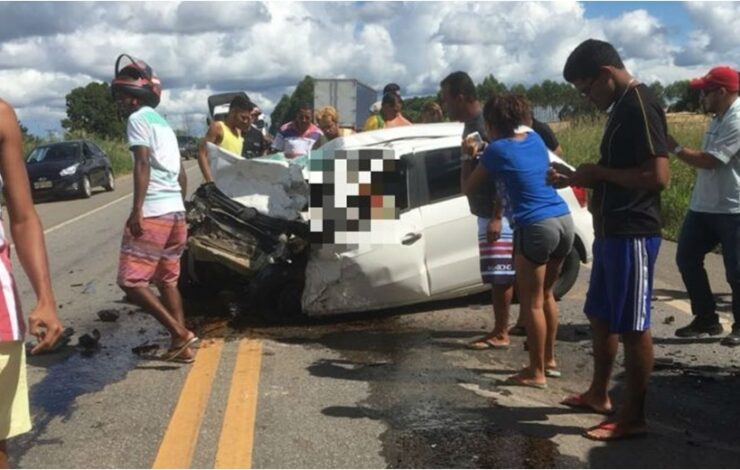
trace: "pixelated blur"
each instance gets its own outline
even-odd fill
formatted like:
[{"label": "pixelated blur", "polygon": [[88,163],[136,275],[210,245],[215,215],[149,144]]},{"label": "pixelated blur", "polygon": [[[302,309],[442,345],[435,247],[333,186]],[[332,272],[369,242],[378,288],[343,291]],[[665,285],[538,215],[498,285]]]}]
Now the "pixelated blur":
[{"label": "pixelated blur", "polygon": [[309,158],[309,175],[310,193],[309,214],[312,243],[351,246],[370,244],[399,243],[395,233],[395,225],[400,213],[399,196],[404,190],[403,177],[399,173],[399,164],[392,151],[380,149],[362,149],[358,150],[337,150],[328,156],[333,158]]}]

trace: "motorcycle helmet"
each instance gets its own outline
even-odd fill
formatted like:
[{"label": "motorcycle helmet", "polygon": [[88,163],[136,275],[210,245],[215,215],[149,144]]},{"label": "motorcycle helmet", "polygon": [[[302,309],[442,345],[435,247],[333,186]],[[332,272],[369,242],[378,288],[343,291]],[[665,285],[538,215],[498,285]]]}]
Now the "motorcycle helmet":
[{"label": "motorcycle helmet", "polygon": [[[159,79],[148,64],[142,60],[134,58],[126,54],[121,54],[116,61],[114,78],[111,83],[111,91],[115,97],[117,93],[124,93],[140,100],[142,104],[154,108],[159,104],[161,97],[161,83]],[[126,61],[122,61],[125,57]]]}]

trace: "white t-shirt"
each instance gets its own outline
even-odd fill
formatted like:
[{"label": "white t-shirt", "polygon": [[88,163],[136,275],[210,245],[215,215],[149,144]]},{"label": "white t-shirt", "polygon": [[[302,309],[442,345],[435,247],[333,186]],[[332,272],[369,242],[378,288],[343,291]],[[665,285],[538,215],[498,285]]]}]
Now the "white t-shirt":
[{"label": "white t-shirt", "polygon": [[181,165],[179,147],[175,133],[165,119],[150,107],[144,106],[131,115],[128,120],[127,135],[129,148],[140,146],[148,147],[150,151],[150,179],[143,206],[143,217],[154,217],[174,212],[184,211],[184,207],[178,178]]},{"label": "white t-shirt", "polygon": [[740,213],[740,99],[736,99],[723,116],[713,118],[703,139],[702,150],[712,155],[722,163],[714,169],[697,169],[697,176],[690,203],[690,210],[697,212],[727,214],[735,214]]}]

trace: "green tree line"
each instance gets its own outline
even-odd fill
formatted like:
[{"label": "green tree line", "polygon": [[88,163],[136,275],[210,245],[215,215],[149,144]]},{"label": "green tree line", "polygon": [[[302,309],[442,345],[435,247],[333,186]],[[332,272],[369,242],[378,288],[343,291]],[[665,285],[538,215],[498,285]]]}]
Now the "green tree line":
[{"label": "green tree line", "polygon": [[[71,135],[88,135],[111,140],[123,140],[125,132],[125,122],[120,119],[108,84],[103,82],[91,82],[82,87],[75,88],[65,96],[67,117],[61,123],[66,132]],[[596,111],[588,101],[582,98],[574,87],[567,83],[548,80],[528,86],[518,83],[507,86],[490,74],[476,85],[479,99],[483,102],[498,93],[509,91],[524,95],[535,106],[556,109],[561,119],[569,119],[581,116],[595,115]],[[281,125],[293,119],[300,105],[304,103],[313,103],[314,81],[312,77],[306,76],[297,85],[294,91],[289,95],[283,95],[272,112],[270,132],[274,135]],[[658,81],[648,84],[665,108],[671,111],[698,111],[700,107],[698,92],[689,88],[688,80],[674,82],[665,87]],[[438,95],[406,98],[403,105],[403,113],[413,122],[419,122],[422,108],[428,101],[442,103]],[[203,103],[204,111],[207,104]]]}]

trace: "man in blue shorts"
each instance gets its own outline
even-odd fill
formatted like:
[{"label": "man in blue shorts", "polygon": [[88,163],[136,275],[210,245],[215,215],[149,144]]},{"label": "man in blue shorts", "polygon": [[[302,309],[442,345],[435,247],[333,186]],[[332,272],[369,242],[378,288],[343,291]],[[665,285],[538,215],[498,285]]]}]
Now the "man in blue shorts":
[{"label": "man in blue shorts", "polygon": [[568,397],[562,404],[609,415],[613,408],[608,395],[608,386],[621,335],[625,353],[625,397],[623,406],[615,417],[587,430],[584,436],[593,440],[608,441],[642,434],[646,431],[645,412],[645,399],[653,362],[653,348],[650,327],[650,307],[654,268],[661,240],[660,192],[667,186],[669,179],[667,128],[664,111],[646,85],[637,82],[627,71],[619,55],[610,43],[589,39],[580,44],[568,57],[563,73],[566,80],[574,85],[581,94],[602,110],[610,110],[600,149],[601,158],[598,163],[582,164],[574,173],[558,166],[548,174],[550,181],[593,188],[591,204],[595,233],[593,269],[584,309],[592,327],[594,367],[591,385],[585,393]]}]

